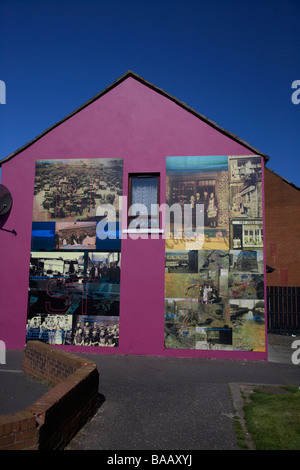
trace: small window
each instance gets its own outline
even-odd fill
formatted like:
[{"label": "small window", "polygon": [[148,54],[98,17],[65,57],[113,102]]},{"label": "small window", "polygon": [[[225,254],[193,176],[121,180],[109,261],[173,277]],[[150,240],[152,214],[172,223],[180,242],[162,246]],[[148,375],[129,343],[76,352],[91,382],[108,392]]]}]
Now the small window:
[{"label": "small window", "polygon": [[147,229],[150,228],[159,228],[159,201],[160,175],[156,173],[144,173],[142,174],[130,174],[129,179],[128,215],[128,228],[138,229],[143,228]]}]

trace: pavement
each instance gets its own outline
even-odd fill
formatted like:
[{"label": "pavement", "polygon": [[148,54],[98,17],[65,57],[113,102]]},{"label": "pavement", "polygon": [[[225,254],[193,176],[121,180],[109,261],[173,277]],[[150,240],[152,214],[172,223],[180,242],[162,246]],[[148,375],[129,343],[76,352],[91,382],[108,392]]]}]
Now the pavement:
[{"label": "pavement", "polygon": [[[294,341],[300,341],[300,337],[275,335],[268,335],[268,361],[254,361],[223,359],[179,358],[85,354],[83,356],[94,361],[97,365],[100,374],[99,387],[99,409],[69,444],[66,450],[170,451],[175,450],[238,450],[237,439],[234,427],[234,420],[237,415],[242,419],[242,403],[240,389],[246,385],[293,385],[300,386],[300,345],[294,344],[299,350],[291,348]],[[48,390],[47,385],[22,373],[22,351],[6,351],[6,364],[0,364],[0,415],[23,410]],[[291,361],[294,352],[294,363]]]}]

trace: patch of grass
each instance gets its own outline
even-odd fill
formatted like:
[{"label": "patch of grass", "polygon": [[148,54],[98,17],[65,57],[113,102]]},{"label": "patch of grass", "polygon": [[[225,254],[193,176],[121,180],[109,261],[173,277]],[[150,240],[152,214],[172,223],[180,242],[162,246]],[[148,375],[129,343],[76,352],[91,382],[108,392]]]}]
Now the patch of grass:
[{"label": "patch of grass", "polygon": [[241,450],[249,450],[249,446],[245,437],[245,433],[240,421],[239,418],[235,417],[234,422],[234,428],[236,433],[237,439],[237,444]]},{"label": "patch of grass", "polygon": [[253,390],[252,394],[248,396],[248,400],[244,403],[244,409],[246,425],[257,450],[300,450],[300,391],[298,387],[268,387],[260,387]]}]

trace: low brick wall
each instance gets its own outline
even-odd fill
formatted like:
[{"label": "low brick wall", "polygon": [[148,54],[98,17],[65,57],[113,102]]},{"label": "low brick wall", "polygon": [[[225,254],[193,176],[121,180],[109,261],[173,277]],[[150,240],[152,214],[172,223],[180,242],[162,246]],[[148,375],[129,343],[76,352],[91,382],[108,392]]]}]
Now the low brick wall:
[{"label": "low brick wall", "polygon": [[0,416],[0,450],[62,450],[76,434],[88,419],[96,412],[99,402],[98,397],[99,375],[96,364],[85,359],[58,349],[37,341],[30,341],[25,346],[23,356],[23,371],[27,374],[43,380],[53,385],[50,390],[22,412]]},{"label": "low brick wall", "polygon": [[38,424],[35,418],[30,411],[24,411],[13,414],[0,415],[0,450],[37,450],[38,448],[39,433]]}]

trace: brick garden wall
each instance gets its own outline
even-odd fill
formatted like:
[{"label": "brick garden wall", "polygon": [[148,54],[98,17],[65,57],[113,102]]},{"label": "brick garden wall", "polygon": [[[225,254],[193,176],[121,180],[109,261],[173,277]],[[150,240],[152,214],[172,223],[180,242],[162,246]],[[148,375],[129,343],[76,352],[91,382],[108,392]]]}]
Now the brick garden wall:
[{"label": "brick garden wall", "polygon": [[38,437],[39,433],[38,424],[35,418],[30,411],[25,411],[27,410],[13,414],[8,414],[0,416],[0,450],[38,450]]},{"label": "brick garden wall", "polygon": [[53,385],[50,390],[22,412],[0,416],[0,450],[62,450],[76,434],[84,424],[96,411],[98,407],[98,396],[99,374],[95,363],[37,341],[31,341],[25,346],[23,356],[23,371],[27,374],[46,381]]}]

